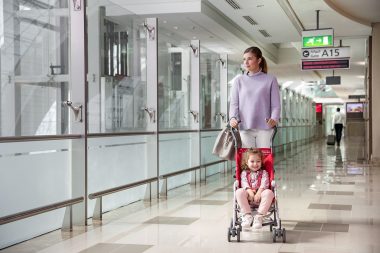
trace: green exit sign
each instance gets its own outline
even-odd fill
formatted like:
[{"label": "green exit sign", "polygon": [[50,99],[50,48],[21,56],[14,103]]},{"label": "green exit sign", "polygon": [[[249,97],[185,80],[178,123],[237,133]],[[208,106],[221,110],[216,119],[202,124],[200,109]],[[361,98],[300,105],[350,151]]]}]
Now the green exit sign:
[{"label": "green exit sign", "polygon": [[322,35],[320,36],[315,36],[303,37],[303,48],[318,47],[327,47],[332,46],[334,45],[333,40],[333,36],[331,35]]},{"label": "green exit sign", "polygon": [[303,48],[324,47],[333,47],[334,45],[333,29],[331,28],[327,28],[329,29],[308,30],[302,32],[302,46]]}]

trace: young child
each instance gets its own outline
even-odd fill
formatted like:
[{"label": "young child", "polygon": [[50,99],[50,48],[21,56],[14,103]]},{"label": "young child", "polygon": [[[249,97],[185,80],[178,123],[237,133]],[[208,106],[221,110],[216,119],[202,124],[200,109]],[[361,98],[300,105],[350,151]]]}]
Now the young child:
[{"label": "young child", "polygon": [[[267,171],[262,168],[263,153],[258,149],[249,149],[243,154],[241,180],[241,187],[236,192],[237,201],[243,214],[241,226],[248,229],[251,225],[253,220],[253,228],[258,229],[262,227],[263,215],[267,214],[275,194],[269,189],[270,180]],[[251,205],[258,205],[258,212],[253,219],[251,211]]]}]

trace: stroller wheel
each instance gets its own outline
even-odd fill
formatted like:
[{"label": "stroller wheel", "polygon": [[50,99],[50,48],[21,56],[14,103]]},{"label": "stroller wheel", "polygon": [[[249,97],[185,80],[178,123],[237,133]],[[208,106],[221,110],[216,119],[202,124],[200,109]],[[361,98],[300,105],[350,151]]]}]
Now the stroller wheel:
[{"label": "stroller wheel", "polygon": [[236,232],[237,238],[237,242],[240,242],[240,239],[241,229],[238,228]]},{"label": "stroller wheel", "polygon": [[228,242],[231,242],[231,228],[228,228],[228,232],[227,236]]},{"label": "stroller wheel", "polygon": [[276,242],[277,236],[276,230],[275,228],[272,232],[272,237],[274,244]]},{"label": "stroller wheel", "polygon": [[273,230],[273,224],[270,224],[270,232],[274,231]]},{"label": "stroller wheel", "polygon": [[286,243],[286,232],[285,228],[282,228],[282,239],[283,243]]}]

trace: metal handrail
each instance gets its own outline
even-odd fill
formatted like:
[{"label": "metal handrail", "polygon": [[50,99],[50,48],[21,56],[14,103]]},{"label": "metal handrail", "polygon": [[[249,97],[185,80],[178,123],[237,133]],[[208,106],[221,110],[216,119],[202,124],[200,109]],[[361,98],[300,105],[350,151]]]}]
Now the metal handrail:
[{"label": "metal handrail", "polygon": [[166,134],[181,133],[192,133],[196,132],[196,133],[200,131],[198,130],[162,130],[157,133],[162,134]]},{"label": "metal handrail", "polygon": [[16,136],[0,137],[0,143],[15,142],[22,142],[35,141],[54,140],[74,139],[78,139],[83,137],[82,135],[74,134],[67,134],[65,135],[47,135],[27,136]]},{"label": "metal handrail", "polygon": [[143,180],[128,184],[120,186],[93,193],[92,193],[88,195],[89,199],[95,199],[107,195],[121,191],[132,188],[149,183],[156,181],[157,181],[157,177],[153,178],[151,178]]},{"label": "metal handrail", "polygon": [[[218,160],[220,161],[210,162],[212,163],[203,164],[186,169],[169,173],[162,175],[159,176],[159,178],[165,180],[164,183],[165,189],[164,187],[165,191],[164,193],[166,197],[167,195],[167,181],[166,179],[170,177],[185,173],[190,172],[191,172],[198,169],[200,170],[201,168],[210,166],[216,164],[221,163],[226,161],[224,160]],[[205,181],[206,179],[206,169],[205,171]],[[196,182],[196,179],[195,180]]]},{"label": "metal handrail", "polygon": [[80,203],[84,201],[84,197],[77,197],[79,198],[74,198],[72,199],[54,203],[49,205],[44,206],[13,214],[6,216],[0,217],[0,225],[2,225],[30,217],[40,214],[58,209]]},{"label": "metal handrail", "polygon": [[201,129],[200,132],[212,132],[219,131],[219,133],[222,129],[223,128],[219,128],[215,129]]},{"label": "metal handrail", "polygon": [[220,163],[225,162],[225,160],[220,160],[218,161],[213,162],[205,164],[204,164],[197,166],[182,170],[169,173],[162,175],[159,176],[160,179],[164,179],[181,174],[193,171],[202,168],[200,167],[205,167]]},{"label": "metal handrail", "polygon": [[200,166],[194,166],[196,167],[192,167],[187,169],[182,170],[169,173],[162,175],[159,176],[160,179],[164,179],[174,176],[185,173],[190,172],[195,170],[200,169]]},{"label": "metal handrail", "polygon": [[87,134],[87,138],[106,137],[121,136],[125,136],[142,135],[153,135],[157,133],[155,132],[146,132],[140,131],[142,132],[122,132],[104,133],[91,133]]}]

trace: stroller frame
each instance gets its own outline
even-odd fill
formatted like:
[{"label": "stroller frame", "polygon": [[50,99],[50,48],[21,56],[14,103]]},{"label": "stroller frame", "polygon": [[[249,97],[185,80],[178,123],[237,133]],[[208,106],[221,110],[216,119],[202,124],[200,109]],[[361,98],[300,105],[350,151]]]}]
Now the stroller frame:
[{"label": "stroller frame", "polygon": [[[274,178],[274,167],[271,163],[271,170],[269,174],[271,182],[271,189],[274,194],[274,198],[272,202],[271,206],[269,210],[269,215],[264,215],[265,218],[262,225],[265,226],[269,226],[272,236],[273,242],[276,242],[278,238],[282,237],[282,242],[285,243],[286,241],[286,232],[285,228],[282,228],[278,205],[276,184]],[[231,219],[230,225],[228,228],[228,232],[227,236],[228,242],[231,242],[231,237],[237,237],[237,242],[240,242],[240,237],[242,230],[241,221],[241,215],[239,218],[240,208],[236,199],[236,191],[240,186],[240,174],[238,174],[240,171],[240,161],[238,158],[238,152],[244,151],[248,149],[238,149],[235,134],[236,131],[232,128],[230,128],[233,137],[235,142],[235,156],[236,162],[235,177],[236,179],[233,186],[234,191],[233,202],[233,216]],[[275,127],[272,134],[270,144],[271,142],[271,148],[260,148],[263,152],[265,156],[274,155],[273,142],[275,136],[277,132],[277,128]],[[254,211],[255,207],[251,210]]]}]

